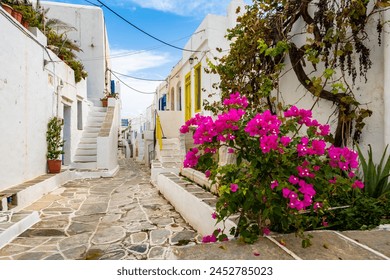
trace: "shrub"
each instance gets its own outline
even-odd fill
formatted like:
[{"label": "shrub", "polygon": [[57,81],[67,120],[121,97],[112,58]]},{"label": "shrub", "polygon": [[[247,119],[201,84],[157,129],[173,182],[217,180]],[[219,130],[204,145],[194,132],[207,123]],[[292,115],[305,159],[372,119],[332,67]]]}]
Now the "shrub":
[{"label": "shrub", "polygon": [[[224,221],[233,215],[239,214],[238,226],[231,233],[249,243],[255,242],[260,234],[267,234],[271,230],[282,232],[295,231],[303,240],[303,246],[310,245],[309,236],[304,235],[305,230],[326,226],[329,210],[333,207],[350,204],[356,197],[360,196],[364,184],[355,176],[358,165],[358,153],[346,147],[336,147],[328,141],[331,139],[329,125],[323,125],[313,118],[311,110],[299,109],[294,106],[285,109],[275,116],[268,110],[257,112],[246,110],[248,102],[245,96],[235,92],[218,107],[220,112],[216,117],[196,115],[181,127],[181,133],[188,133],[190,125],[196,127],[193,138],[197,147],[188,152],[184,161],[184,167],[196,167],[200,159],[209,153],[217,156],[207,157],[213,160],[212,164],[208,163],[211,181],[218,184],[219,199],[217,203],[215,217],[217,222]],[[224,146],[228,147],[228,152],[236,155],[236,164],[218,165],[218,150]],[[222,228],[218,235],[218,240],[226,240],[226,234]]]}]

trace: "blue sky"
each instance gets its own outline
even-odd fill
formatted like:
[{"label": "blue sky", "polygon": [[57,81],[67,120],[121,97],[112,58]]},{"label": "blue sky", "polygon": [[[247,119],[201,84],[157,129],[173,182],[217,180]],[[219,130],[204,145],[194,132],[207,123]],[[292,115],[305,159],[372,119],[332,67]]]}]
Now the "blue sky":
[{"label": "blue sky", "polygon": [[[183,47],[206,15],[209,13],[221,15],[226,15],[226,8],[231,0],[103,0],[99,0],[129,21],[143,30],[160,39],[178,47]],[[149,37],[128,24],[103,7],[112,59],[111,61],[113,70],[125,74],[137,77],[151,79],[165,79],[174,65],[179,61],[182,55],[181,51],[165,45]],[[133,117],[142,113],[153,102],[153,95],[147,95],[136,92],[121,84],[122,100],[122,117]],[[154,92],[159,82],[142,81],[119,76],[122,80],[135,89],[146,92]],[[100,4],[95,0],[53,0],[49,2],[61,2],[85,5]]]}]

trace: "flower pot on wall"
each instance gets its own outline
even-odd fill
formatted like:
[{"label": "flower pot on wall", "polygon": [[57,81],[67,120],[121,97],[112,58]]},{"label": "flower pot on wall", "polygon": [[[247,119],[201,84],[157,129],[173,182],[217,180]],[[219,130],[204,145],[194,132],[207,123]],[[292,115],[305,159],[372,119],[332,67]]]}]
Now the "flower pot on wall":
[{"label": "flower pot on wall", "polygon": [[23,16],[21,12],[14,10],[12,12],[12,16],[20,23],[22,23],[22,20]]},{"label": "flower pot on wall", "polygon": [[102,105],[103,107],[107,107],[108,105],[108,99],[102,99],[101,102],[102,100]]},{"label": "flower pot on wall", "polygon": [[52,160],[48,159],[47,162],[48,168],[48,172],[51,173],[60,173],[61,170],[62,160]]},{"label": "flower pot on wall", "polygon": [[12,15],[13,9],[10,5],[3,3],[1,3],[2,8],[8,13],[11,15]]},{"label": "flower pot on wall", "polygon": [[22,25],[27,29],[29,28],[29,22],[23,19],[22,21]]}]

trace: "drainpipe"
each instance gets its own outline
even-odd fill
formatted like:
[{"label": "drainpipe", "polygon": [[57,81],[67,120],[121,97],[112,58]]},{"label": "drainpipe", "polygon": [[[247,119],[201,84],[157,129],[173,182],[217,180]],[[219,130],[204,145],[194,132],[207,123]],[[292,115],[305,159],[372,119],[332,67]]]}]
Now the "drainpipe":
[{"label": "drainpipe", "polygon": [[[390,29],[389,24],[385,24],[383,34],[383,41],[384,63],[384,89],[383,93],[384,109],[384,145],[390,144],[390,33]],[[384,22],[388,22],[390,19],[390,12],[385,10],[384,15]]]}]

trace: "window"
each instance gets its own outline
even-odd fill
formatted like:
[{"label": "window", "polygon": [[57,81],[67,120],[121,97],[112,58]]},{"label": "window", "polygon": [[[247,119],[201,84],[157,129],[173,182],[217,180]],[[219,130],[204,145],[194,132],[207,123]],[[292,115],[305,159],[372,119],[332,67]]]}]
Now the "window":
[{"label": "window", "polygon": [[195,112],[200,112],[201,110],[201,96],[202,98],[201,89],[201,65],[199,62],[199,64],[195,66],[194,70],[195,90]]},{"label": "window", "polygon": [[191,117],[191,72],[189,72],[185,77],[185,106],[184,111],[185,109],[185,121],[189,120]]}]

